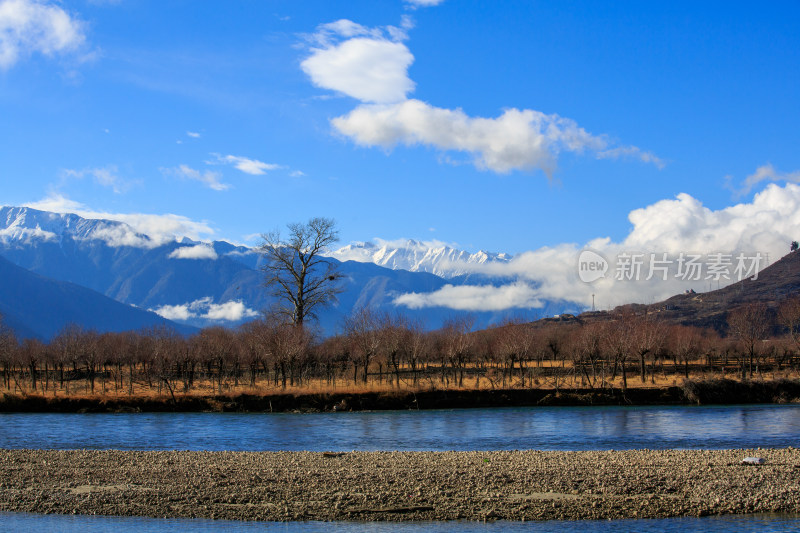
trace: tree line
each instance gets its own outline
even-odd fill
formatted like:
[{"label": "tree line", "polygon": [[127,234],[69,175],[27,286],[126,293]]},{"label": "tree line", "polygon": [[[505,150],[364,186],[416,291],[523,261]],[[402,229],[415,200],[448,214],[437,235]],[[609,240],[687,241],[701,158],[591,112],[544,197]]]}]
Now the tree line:
[{"label": "tree line", "polygon": [[728,312],[726,337],[711,329],[662,323],[657,313],[628,309],[564,321],[546,320],[530,323],[510,320],[489,329],[473,331],[474,320],[469,317],[454,318],[432,332],[402,315],[366,308],[358,309],[345,319],[338,334],[323,339],[311,328],[274,315],[247,323],[235,330],[211,326],[187,338],[164,326],[124,333],[102,333],[68,325],[48,342],[31,339],[18,341],[10,329],[0,331],[0,387],[8,392],[67,394],[140,394],[217,393],[275,390],[333,390],[344,387],[412,389],[417,388],[498,388],[521,387],[577,388],[627,388],[629,384],[652,385],[691,376],[733,374],[742,379],[751,379],[777,372],[795,372],[800,362],[800,298],[795,298],[773,310],[762,304],[749,304]]}]

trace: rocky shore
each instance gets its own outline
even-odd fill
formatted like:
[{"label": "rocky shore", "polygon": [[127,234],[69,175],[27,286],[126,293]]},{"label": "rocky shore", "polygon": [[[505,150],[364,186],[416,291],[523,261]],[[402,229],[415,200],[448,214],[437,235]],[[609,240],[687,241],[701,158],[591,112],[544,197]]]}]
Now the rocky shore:
[{"label": "rocky shore", "polygon": [[[569,452],[521,451],[459,452],[362,452],[340,453],[294,452],[199,452],[0,450],[0,511],[264,520],[485,520],[608,519],[765,512],[800,513],[800,450],[784,449],[705,451],[648,450]],[[749,455],[765,458],[764,465],[743,465],[740,461]]]}]

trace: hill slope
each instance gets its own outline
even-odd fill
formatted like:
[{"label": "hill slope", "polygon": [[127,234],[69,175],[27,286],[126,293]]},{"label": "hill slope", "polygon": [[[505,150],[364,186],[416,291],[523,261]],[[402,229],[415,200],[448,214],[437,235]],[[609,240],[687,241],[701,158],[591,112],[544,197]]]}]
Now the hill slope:
[{"label": "hill slope", "polygon": [[769,308],[775,308],[786,298],[800,294],[800,253],[794,252],[788,254],[759,273],[757,279],[745,279],[720,289],[703,293],[693,293],[676,295],[664,301],[647,306],[649,312],[658,313],[660,317],[669,323],[676,323],[701,327],[710,327],[722,332],[727,328],[726,317],[729,310],[741,305],[753,302],[765,303]]},{"label": "hill slope", "polygon": [[49,279],[19,267],[0,256],[0,311],[3,315],[4,323],[16,331],[19,338],[36,337],[46,341],[71,322],[86,328],[101,331],[119,331],[134,330],[157,325],[168,325],[185,334],[193,332],[194,328],[175,324],[155,314],[123,304],[89,289],[71,283]]}]

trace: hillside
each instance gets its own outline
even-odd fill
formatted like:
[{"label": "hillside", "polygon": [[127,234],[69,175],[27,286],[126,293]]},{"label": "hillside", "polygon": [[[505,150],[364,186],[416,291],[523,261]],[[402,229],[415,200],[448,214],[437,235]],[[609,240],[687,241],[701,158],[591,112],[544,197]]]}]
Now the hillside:
[{"label": "hillside", "polygon": [[763,303],[774,310],[782,301],[791,296],[800,295],[800,253],[793,251],[760,272],[757,279],[745,279],[720,289],[702,293],[680,294],[658,303],[647,306],[649,312],[656,313],[667,322],[715,329],[721,332],[727,330],[726,317],[729,310],[738,306],[753,302]]},{"label": "hillside", "polygon": [[67,325],[73,323],[87,329],[94,329],[101,332],[135,330],[151,326],[162,325],[173,327],[180,332],[186,334],[194,332],[194,328],[173,323],[153,313],[123,304],[96,292],[75,284],[50,279],[21,268],[0,257],[0,312],[6,325],[13,329],[19,338],[34,337],[45,340],[49,339]]}]

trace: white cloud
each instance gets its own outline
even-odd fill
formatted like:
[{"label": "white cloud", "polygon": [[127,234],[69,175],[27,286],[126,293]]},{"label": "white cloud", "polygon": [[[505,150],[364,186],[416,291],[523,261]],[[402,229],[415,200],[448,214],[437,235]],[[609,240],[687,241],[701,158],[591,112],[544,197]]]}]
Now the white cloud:
[{"label": "white cloud", "polygon": [[[207,223],[192,220],[187,217],[173,214],[160,215],[137,213],[115,213],[93,210],[80,203],[56,194],[39,201],[24,204],[24,207],[59,213],[73,213],[87,219],[102,219],[123,222],[132,228],[133,232],[124,232],[120,229],[117,235],[110,228],[105,237],[117,245],[127,244],[135,246],[154,247],[184,237],[194,240],[199,240],[210,238],[215,232]],[[149,241],[136,234],[144,234],[150,237]]]},{"label": "white cloud", "polygon": [[341,38],[349,38],[366,36],[376,39],[380,39],[384,37],[383,31],[378,28],[370,28],[346,19],[341,19],[333,22],[322,24],[317,27],[317,32],[307,37],[309,40],[324,48],[332,47]]},{"label": "white cloud", "polygon": [[785,173],[777,171],[770,162],[757,168],[754,173],[746,177],[740,189],[737,190],[732,184],[732,176],[726,176],[728,187],[730,188],[740,196],[744,195],[750,192],[755,185],[764,181],[782,181],[792,183],[800,183],[800,171]]},{"label": "white cloud", "polygon": [[171,320],[187,321],[193,319],[202,319],[214,322],[234,322],[258,316],[258,312],[248,308],[239,300],[234,300],[218,304],[214,303],[212,297],[206,297],[186,304],[174,305],[166,305],[150,310],[165,318]]},{"label": "white cloud", "polygon": [[436,291],[429,293],[410,293],[399,296],[394,301],[395,305],[400,305],[415,309],[426,307],[445,307],[457,310],[470,311],[497,311],[516,308],[529,308],[542,307],[542,302],[538,300],[536,290],[522,281],[497,287],[489,285],[475,286],[466,285],[462,286],[446,285]]},{"label": "white cloud", "polygon": [[210,245],[203,244],[192,246],[184,246],[177,248],[167,256],[170,258],[185,259],[211,259],[213,260],[219,258],[216,252]]},{"label": "white cloud", "polygon": [[444,0],[404,0],[409,6],[413,8],[424,7],[429,7],[438,5],[444,2]]},{"label": "white cloud", "polygon": [[12,241],[29,241],[54,241],[58,239],[58,236],[54,233],[38,227],[32,229],[16,226],[11,226],[6,228],[0,229],[0,241],[6,243]]},{"label": "white cloud", "polygon": [[193,138],[197,138],[201,137],[201,134],[197,132],[188,131],[187,130],[186,135]]},{"label": "white cloud", "polygon": [[[406,46],[398,41],[406,36],[402,28],[391,28],[387,31],[389,38],[383,36],[383,30],[369,29],[348,20],[341,20],[320,27],[314,37],[320,46],[312,49],[312,54],[301,63],[301,67],[316,86],[340,92],[364,102],[391,103],[404,100],[409,92],[414,90],[415,84],[406,74],[414,58]],[[346,40],[337,42],[343,36]]]},{"label": "white cloud", "polygon": [[109,224],[100,226],[92,232],[89,238],[104,240],[110,246],[115,247],[126,246],[148,248],[156,247],[159,243],[148,236],[137,232],[129,226],[113,225]]},{"label": "white cloud", "polygon": [[102,186],[111,188],[115,193],[120,194],[126,192],[132,186],[133,182],[122,179],[118,174],[118,168],[114,165],[109,165],[105,167],[87,168],[79,170],[67,169],[63,170],[63,177],[82,179],[87,176],[92,177],[96,183]]},{"label": "white cloud", "polygon": [[223,156],[219,154],[212,154],[219,162],[232,165],[237,169],[245,173],[252,175],[262,175],[269,171],[282,168],[282,165],[267,163],[257,160],[239,156],[227,155]]},{"label": "white cloud", "polygon": [[22,58],[37,52],[48,56],[77,51],[85,42],[83,23],[75,19],[55,3],[33,0],[2,0],[0,4],[0,69],[7,69],[13,66]]},{"label": "white cloud", "polygon": [[[421,145],[444,151],[454,151],[469,154],[476,168],[502,173],[518,170],[542,170],[550,177],[555,169],[558,154],[564,151],[578,153],[589,152],[599,159],[633,158],[663,168],[664,162],[654,154],[634,146],[620,145],[603,135],[590,134],[570,119],[529,109],[508,108],[497,118],[471,117],[461,110],[436,107],[416,99],[408,99],[408,94],[414,91],[416,85],[407,75],[414,56],[402,41],[408,38],[407,31],[414,25],[410,17],[404,17],[400,27],[368,28],[346,19],[320,26],[312,38],[317,45],[300,65],[314,85],[340,92],[359,100],[361,104],[349,113],[331,120],[333,128],[359,145],[389,149],[399,144],[410,146]],[[433,1],[418,1],[415,5],[435,5]]]},{"label": "white cloud", "polygon": [[257,312],[246,307],[242,301],[231,301],[220,304],[213,304],[209,305],[207,312],[201,317],[210,320],[214,320],[237,321],[246,318],[251,318],[259,315]]},{"label": "white cloud", "polygon": [[222,176],[219,172],[208,171],[202,172],[192,168],[183,164],[175,168],[162,168],[161,170],[166,174],[203,183],[208,187],[217,191],[223,191],[229,189],[230,185],[219,181]]},{"label": "white cloud", "polygon": [[150,310],[168,320],[185,321],[190,319],[195,316],[189,309],[189,305],[165,305],[158,308]]},{"label": "white cloud", "polygon": [[643,150],[634,146],[619,146],[599,151],[595,154],[598,159],[609,159],[630,158],[637,159],[645,163],[649,163],[654,164],[657,168],[662,169],[666,166],[666,162],[651,152]]},{"label": "white cloud", "polygon": [[347,115],[331,120],[334,128],[360,145],[390,148],[398,144],[428,146],[443,150],[452,150],[470,153],[477,167],[503,173],[518,169],[540,169],[550,175],[554,170],[556,155],[563,150],[574,152],[592,151],[599,152],[607,149],[610,143],[605,137],[591,135],[572,120],[531,110],[508,109],[498,118],[471,118],[460,109],[452,110],[434,107],[421,101],[413,99],[391,105],[361,105]]},{"label": "white cloud", "polygon": [[[615,242],[608,238],[598,238],[583,245],[567,244],[520,253],[508,262],[463,263],[461,269],[496,276],[505,276],[518,281],[510,286],[491,289],[483,287],[441,290],[436,293],[405,295],[398,298],[395,303],[407,305],[497,310],[504,297],[510,307],[535,306],[543,300],[576,302],[587,307],[591,305],[593,293],[598,308],[604,309],[631,302],[652,303],[690,289],[702,292],[724,286],[738,280],[735,271],[738,253],[750,258],[761,253],[760,269],[788,253],[790,241],[800,239],[800,186],[795,184],[778,185],[770,184],[749,203],[738,204],[718,210],[711,210],[689,194],[680,194],[674,199],[664,200],[631,212],[628,217],[633,228],[623,241]],[[591,284],[582,283],[578,276],[578,255],[586,247],[598,252],[610,262],[607,276]],[[700,254],[705,265],[699,280],[677,278],[677,258],[681,254]],[[622,263],[619,259],[623,253],[641,253],[643,262],[639,279],[620,281],[616,279],[617,269]],[[730,254],[729,279],[707,279],[709,254]],[[668,280],[663,280],[658,270],[649,281],[651,253],[656,261],[663,259],[664,252],[670,262]],[[467,301],[474,296],[474,305]]]}]

